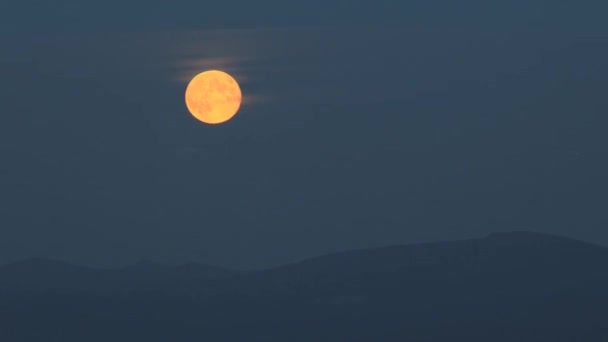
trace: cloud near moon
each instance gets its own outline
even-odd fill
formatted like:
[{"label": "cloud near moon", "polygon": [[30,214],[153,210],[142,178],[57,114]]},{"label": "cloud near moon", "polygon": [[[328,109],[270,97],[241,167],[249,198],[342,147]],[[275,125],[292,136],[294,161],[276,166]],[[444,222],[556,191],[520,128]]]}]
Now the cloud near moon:
[{"label": "cloud near moon", "polygon": [[[1,58],[22,62],[24,54],[31,59],[30,64],[46,73],[68,78],[77,78],[93,80],[109,92],[126,94],[143,85],[157,87],[156,91],[183,89],[194,76],[203,71],[215,69],[226,71],[238,81],[243,93],[242,104],[248,106],[282,105],[297,102],[299,106],[316,108],[320,105],[360,104],[436,97],[438,92],[447,92],[463,80],[469,79],[473,72],[490,79],[493,75],[479,74],[493,69],[508,51],[515,64],[526,67],[528,55],[516,56],[515,43],[497,41],[492,34],[476,34],[453,32],[416,32],[403,29],[378,27],[361,29],[317,28],[209,30],[117,34],[109,33],[90,33],[79,35],[40,36],[32,38],[36,43],[27,47],[27,51],[12,51]],[[150,102],[146,98],[132,100]]]},{"label": "cloud near moon", "polygon": [[[243,104],[275,104],[296,102],[313,105],[324,104],[359,103],[363,101],[375,102],[400,99],[408,89],[414,89],[416,85],[401,82],[398,75],[403,74],[408,67],[404,49],[393,43],[402,39],[403,32],[392,28],[383,28],[359,30],[355,29],[314,28],[286,29],[251,29],[190,32],[174,36],[169,49],[173,55],[171,80],[184,85],[201,71],[213,69],[223,70],[234,76],[243,88]],[[384,75],[378,72],[378,68],[395,75],[395,82],[386,84]],[[383,49],[382,61],[369,52]]]}]

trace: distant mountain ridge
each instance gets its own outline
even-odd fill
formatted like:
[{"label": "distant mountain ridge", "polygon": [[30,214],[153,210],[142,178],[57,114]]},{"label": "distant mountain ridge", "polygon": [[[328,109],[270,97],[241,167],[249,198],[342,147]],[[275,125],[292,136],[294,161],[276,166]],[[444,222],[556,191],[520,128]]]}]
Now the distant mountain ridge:
[{"label": "distant mountain ridge", "polygon": [[175,267],[145,262],[117,270],[97,270],[44,259],[29,260],[0,267],[0,339],[8,341],[39,341],[52,339],[64,341],[185,341],[200,340],[223,341],[407,341],[608,341],[608,248],[567,238],[530,232],[493,233],[483,238],[355,250],[317,257],[262,271],[234,272],[203,265],[191,264]]},{"label": "distant mountain ridge", "polygon": [[78,292],[120,292],[147,291],[162,292],[169,288],[178,286],[184,283],[192,283],[187,286],[202,286],[208,282],[238,274],[239,272],[209,265],[189,262],[181,265],[173,266],[147,261],[142,261],[122,268],[110,269],[99,269],[75,265],[67,262],[42,258],[33,258],[0,266],[0,291],[21,293],[34,292],[57,292],[61,293]]},{"label": "distant mountain ridge", "polygon": [[282,274],[297,274],[303,276],[315,273],[333,275],[347,274],[351,272],[361,274],[406,272],[422,269],[430,270],[441,265],[458,265],[465,268],[484,267],[494,267],[516,261],[520,267],[530,267],[537,263],[550,262],[556,257],[562,257],[571,262],[560,261],[560,267],[571,266],[577,269],[579,258],[603,256],[608,262],[608,248],[565,237],[526,231],[492,233],[483,238],[442,242],[432,242],[389,246],[348,251],[319,256],[280,266],[259,271],[245,272],[236,271],[200,263],[191,262],[173,266],[146,260],[121,268],[109,269],[100,269],[77,265],[58,260],[36,257],[0,266],[0,290],[10,284],[22,291],[48,286],[47,290],[73,290],[77,288],[84,291],[88,289],[93,291],[102,290],[105,284],[110,288],[121,282],[126,286],[130,280],[135,285],[142,285],[142,279],[150,283],[163,284],[169,280],[182,281],[199,281],[226,280],[236,277],[241,281],[245,279],[255,279]]}]

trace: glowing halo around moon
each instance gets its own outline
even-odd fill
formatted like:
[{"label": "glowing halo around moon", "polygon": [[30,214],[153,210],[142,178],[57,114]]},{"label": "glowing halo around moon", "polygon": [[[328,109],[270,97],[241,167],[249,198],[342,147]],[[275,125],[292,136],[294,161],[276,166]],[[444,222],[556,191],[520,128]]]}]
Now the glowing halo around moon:
[{"label": "glowing halo around moon", "polygon": [[242,99],[242,94],[239,86],[236,80],[231,76],[223,71],[215,70],[210,70],[201,73],[194,77],[187,86],[185,94],[185,100],[187,108],[194,117],[200,121],[209,124],[219,124],[230,120],[238,111],[240,107]]}]

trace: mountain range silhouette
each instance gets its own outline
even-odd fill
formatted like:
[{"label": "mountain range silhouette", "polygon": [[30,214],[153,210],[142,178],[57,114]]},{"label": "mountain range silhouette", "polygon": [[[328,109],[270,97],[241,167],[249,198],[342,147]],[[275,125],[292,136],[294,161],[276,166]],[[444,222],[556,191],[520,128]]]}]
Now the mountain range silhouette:
[{"label": "mountain range silhouette", "polygon": [[53,260],[37,258],[0,266],[0,341],[340,341],[608,341],[608,248],[567,238],[530,232],[493,233],[484,238],[357,250],[326,255],[266,270],[241,272],[195,263],[173,266],[144,262],[120,269],[95,269]]}]

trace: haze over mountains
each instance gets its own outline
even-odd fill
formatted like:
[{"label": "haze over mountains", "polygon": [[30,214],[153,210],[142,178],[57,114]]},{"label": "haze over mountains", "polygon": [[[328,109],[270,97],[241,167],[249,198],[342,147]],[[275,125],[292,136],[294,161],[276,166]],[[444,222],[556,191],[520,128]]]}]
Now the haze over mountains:
[{"label": "haze over mountains", "polygon": [[535,233],[514,232],[495,234],[478,239],[366,249],[328,255],[262,271],[236,272],[199,264],[188,264],[174,267],[145,262],[122,269],[93,269],[45,259],[33,259],[0,267],[0,340],[5,341],[237,341],[456,341],[608,341],[608,248],[560,237]]}]

